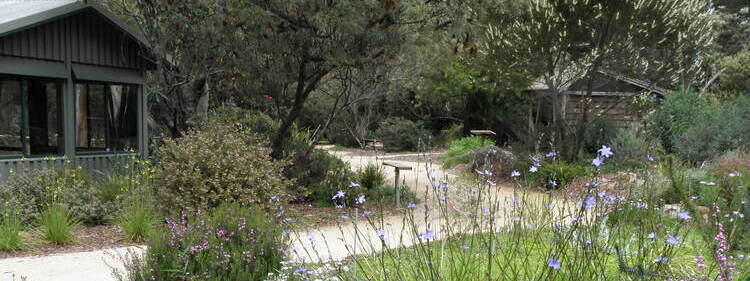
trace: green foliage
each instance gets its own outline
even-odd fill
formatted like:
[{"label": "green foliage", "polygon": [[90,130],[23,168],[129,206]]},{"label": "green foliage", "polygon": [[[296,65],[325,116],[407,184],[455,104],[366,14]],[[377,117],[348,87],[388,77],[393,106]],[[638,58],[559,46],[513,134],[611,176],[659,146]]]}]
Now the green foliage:
[{"label": "green foliage", "polygon": [[429,133],[423,128],[421,124],[415,123],[410,120],[397,117],[389,118],[381,122],[380,126],[376,132],[376,134],[383,144],[384,148],[388,151],[406,151],[425,150],[429,144]]},{"label": "green foliage", "polygon": [[19,212],[19,219],[25,223],[30,223],[38,220],[40,213],[48,206],[52,204],[60,204],[87,224],[93,225],[105,223],[111,219],[111,215],[117,212],[118,206],[117,201],[112,201],[108,192],[109,188],[99,189],[81,167],[76,168],[64,168],[39,170],[32,174],[17,175],[0,185],[0,207],[14,209]]},{"label": "green foliage", "polygon": [[[441,155],[445,168],[451,168],[461,164],[467,164],[472,162],[474,158],[474,151],[482,146],[483,138],[478,136],[474,136],[470,137],[465,137],[449,142],[448,150]],[[493,140],[485,138],[484,143],[485,146],[494,146],[495,144]]]},{"label": "green foliage", "polygon": [[673,152],[677,141],[688,129],[698,122],[707,111],[710,106],[707,100],[703,98],[696,92],[675,92],[666,96],[662,103],[661,107],[649,117],[650,132],[661,141],[663,145],[669,152]]},{"label": "green foliage", "polygon": [[461,138],[464,136],[463,129],[464,131],[464,126],[461,124],[454,124],[442,130],[441,130],[439,135],[437,136],[436,143],[441,146],[448,146],[452,142]]},{"label": "green foliage", "polygon": [[679,138],[675,143],[676,152],[681,157],[695,163],[708,160],[727,151],[735,149],[739,149],[747,147],[747,140],[750,139],[750,97],[746,96],[740,96],[730,101],[719,104],[714,104],[702,114],[698,113],[698,117],[695,121]]},{"label": "green foliage", "polygon": [[122,231],[124,236],[127,241],[138,243],[144,242],[146,238],[150,236],[153,233],[157,223],[157,215],[153,206],[142,204],[132,204],[122,209],[118,222],[117,223]]},{"label": "green foliage", "polygon": [[[386,204],[393,204],[396,200],[396,189],[391,186],[381,186],[372,190],[368,190],[367,195],[368,200],[374,202],[378,202]],[[399,194],[402,205],[405,206],[409,204],[416,204],[422,201],[417,194],[409,188],[405,188],[402,186]]]},{"label": "green foliage", "polygon": [[726,96],[741,95],[750,95],[750,73],[750,68],[747,66],[750,65],[750,51],[744,51],[733,55],[723,58],[719,65],[719,68],[724,70],[719,76],[718,80],[715,86],[714,85],[711,90],[721,93]]},{"label": "green foliage", "polygon": [[363,187],[368,190],[369,190],[381,187],[385,182],[386,178],[380,166],[370,163],[369,163],[363,167],[359,168],[356,173],[357,184],[358,183]]},{"label": "green foliage", "polygon": [[152,235],[147,244],[148,248],[142,264],[135,264],[130,270],[128,278],[121,276],[122,280],[140,281],[157,280],[168,281],[201,279],[221,281],[244,280],[258,281],[267,279],[269,273],[276,272],[280,267],[288,241],[278,221],[256,206],[247,207],[228,203],[206,213],[199,213],[170,221],[158,231],[164,235]]},{"label": "green foliage", "polygon": [[156,187],[156,195],[161,201],[162,211],[166,213],[176,213],[182,210],[210,209],[224,203],[236,202],[244,206],[251,205],[265,205],[272,196],[282,196],[289,183],[284,178],[282,172],[286,161],[272,161],[269,155],[269,149],[253,135],[238,130],[233,126],[216,121],[212,121],[178,139],[168,140],[154,153],[155,163],[153,179]]},{"label": "green foliage", "polygon": [[648,160],[649,156],[654,157],[656,150],[655,145],[647,139],[635,129],[625,128],[620,128],[609,142],[612,150],[617,152],[610,158],[615,167],[626,168],[643,167]]},{"label": "green foliage", "polygon": [[583,148],[585,152],[591,153],[595,153],[602,145],[606,145],[612,143],[612,139],[616,136],[618,128],[612,123],[608,120],[601,118],[596,120],[590,125],[586,129],[583,140]]},{"label": "green foliage", "polygon": [[4,209],[2,214],[0,214],[0,252],[5,251],[18,251],[23,249],[25,245],[23,239],[20,234],[20,232],[22,229],[22,223],[15,213],[8,209]]},{"label": "green foliage", "polygon": [[75,237],[73,231],[81,222],[76,218],[64,207],[58,204],[54,204],[45,209],[40,215],[39,224],[41,228],[41,232],[40,235],[49,242],[56,245],[68,245],[75,242]]},{"label": "green foliage", "polygon": [[592,173],[587,168],[577,164],[564,162],[565,161],[552,161],[548,162],[543,162],[537,173],[531,173],[531,179],[536,180],[539,185],[544,187],[549,190],[559,189],[563,189],[577,178],[590,175]]}]

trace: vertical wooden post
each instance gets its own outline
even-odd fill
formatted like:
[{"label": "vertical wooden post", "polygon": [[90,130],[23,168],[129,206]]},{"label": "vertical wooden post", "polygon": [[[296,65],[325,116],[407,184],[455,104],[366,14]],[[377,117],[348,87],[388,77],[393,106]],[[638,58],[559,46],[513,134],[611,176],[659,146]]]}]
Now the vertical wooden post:
[{"label": "vertical wooden post", "polygon": [[63,87],[62,112],[63,120],[62,124],[64,152],[65,155],[70,161],[75,162],[76,132],[76,107],[75,102],[76,98],[75,87],[72,75],[72,49],[71,28],[70,21],[65,21],[64,29],[65,51],[65,65],[67,77]]},{"label": "vertical wooden post", "polygon": [[399,183],[400,171],[397,167],[395,170],[395,184],[394,186],[396,194],[396,202],[397,206],[400,206],[400,192]]},{"label": "vertical wooden post", "polygon": [[30,91],[29,80],[24,79],[20,81],[21,89],[21,122],[20,126],[21,132],[22,154],[25,158],[30,155],[30,145],[29,112],[29,99]]}]

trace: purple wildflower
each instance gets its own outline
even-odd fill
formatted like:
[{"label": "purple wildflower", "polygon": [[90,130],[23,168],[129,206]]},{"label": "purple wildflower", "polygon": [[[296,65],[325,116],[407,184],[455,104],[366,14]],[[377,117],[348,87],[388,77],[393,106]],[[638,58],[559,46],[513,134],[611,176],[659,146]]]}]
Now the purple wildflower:
[{"label": "purple wildflower", "polygon": [[676,236],[667,235],[666,240],[667,243],[673,246],[676,246],[679,242],[679,238]]},{"label": "purple wildflower", "polygon": [[656,233],[652,232],[648,234],[647,237],[647,238],[651,239],[655,239],[656,237]]},{"label": "purple wildflower", "polygon": [[598,151],[600,155],[606,158],[612,157],[613,153],[610,147],[608,147],[605,145],[603,145]]},{"label": "purple wildflower", "polygon": [[548,266],[553,269],[558,270],[561,268],[561,265],[558,259],[556,258],[552,257],[546,259],[547,263]]},{"label": "purple wildflower", "polygon": [[332,200],[336,200],[337,199],[342,198],[344,197],[346,193],[344,191],[340,190],[332,197]]},{"label": "purple wildflower", "polygon": [[517,170],[516,172],[515,170],[511,172],[511,177],[516,178],[514,177],[519,177],[521,175]]},{"label": "purple wildflower", "polygon": [[407,206],[408,209],[412,209],[416,207],[416,204],[412,203],[409,203]]},{"label": "purple wildflower", "polygon": [[691,217],[687,211],[680,211],[677,215],[678,219],[682,220],[683,221],[687,221],[687,220],[691,219]]},{"label": "purple wildflower", "polygon": [[669,259],[666,257],[659,256],[661,257],[656,257],[653,261],[654,263],[658,263],[665,262]]},{"label": "purple wildflower", "polygon": [[600,167],[603,163],[603,160],[599,157],[597,157],[592,160],[592,165],[596,167]]},{"label": "purple wildflower", "polygon": [[376,230],[376,232],[377,237],[381,240],[384,240],[385,234],[386,234],[384,230],[382,229],[380,229]]},{"label": "purple wildflower", "polygon": [[362,204],[366,201],[365,196],[366,195],[359,195],[356,199],[356,204]]},{"label": "purple wildflower", "polygon": [[434,239],[434,232],[432,230],[428,229],[421,235],[422,240],[423,239],[426,240],[430,240]]}]

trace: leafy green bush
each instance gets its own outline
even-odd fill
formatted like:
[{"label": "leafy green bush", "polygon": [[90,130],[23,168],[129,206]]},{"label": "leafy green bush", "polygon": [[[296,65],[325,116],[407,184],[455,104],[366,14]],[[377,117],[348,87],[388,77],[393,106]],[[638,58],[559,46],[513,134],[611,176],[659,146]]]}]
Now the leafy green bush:
[{"label": "leafy green bush", "polygon": [[[284,155],[289,161],[283,170],[284,176],[296,183],[288,186],[289,191],[299,200],[309,199],[316,201],[323,201],[326,197],[330,202],[331,191],[347,185],[354,180],[353,173],[344,170],[349,168],[342,160],[320,149],[310,149],[310,134],[293,127],[291,135],[286,144]],[[271,140],[279,126],[279,122],[260,112],[254,112],[233,107],[226,107],[213,113],[217,122],[233,125],[239,132],[254,134],[266,140]]]},{"label": "leafy green bush", "polygon": [[594,153],[603,145],[611,143],[616,134],[618,129],[613,123],[606,119],[601,118],[594,121],[586,130],[584,134],[583,145],[583,150],[589,153]]},{"label": "leafy green bush", "polygon": [[0,251],[16,251],[20,250],[24,248],[24,243],[23,239],[20,234],[22,227],[21,221],[15,213],[11,212],[11,210],[5,209],[3,213],[0,216]]},{"label": "leafy green bush", "polygon": [[531,178],[537,181],[542,186],[549,190],[562,189],[577,178],[591,174],[587,169],[587,168],[577,164],[564,162],[565,161],[549,161],[542,164],[537,173],[531,173]]},{"label": "leafy green bush", "polygon": [[436,140],[436,144],[440,146],[448,146],[452,142],[461,138],[465,135],[463,133],[464,127],[462,124],[454,124],[440,131],[440,133]]},{"label": "leafy green bush", "polygon": [[[358,196],[364,194],[365,189],[352,184],[352,179],[356,178],[356,176],[347,163],[341,162],[338,158],[323,151],[319,151],[321,157],[327,160],[330,166],[325,170],[325,175],[322,181],[317,183],[311,183],[309,187],[310,191],[310,199],[323,206],[330,205],[344,205],[353,206]],[[334,199],[334,197],[340,190],[346,194],[343,197]]]},{"label": "leafy green bush", "polygon": [[696,124],[706,113],[710,106],[708,101],[695,92],[676,92],[666,95],[660,107],[648,118],[649,130],[657,139],[661,140],[664,148],[669,152],[674,152],[677,141],[688,129]]},{"label": "leafy green bush", "polygon": [[268,204],[270,197],[283,195],[288,184],[281,173],[286,161],[271,161],[269,149],[251,135],[237,131],[235,127],[217,122],[210,122],[197,130],[191,131],[181,138],[166,141],[154,154],[156,161],[153,178],[156,195],[161,200],[162,212],[169,213],[182,210],[210,209],[224,203],[236,202],[243,205]]},{"label": "leafy green bush", "polygon": [[746,50],[731,56],[726,57],[721,60],[719,68],[723,68],[724,70],[719,77],[719,78],[712,88],[713,91],[721,93],[725,96],[746,95],[750,94],[750,72],[749,64],[750,66],[750,51]]},{"label": "leafy green bush", "polygon": [[390,151],[404,151],[424,149],[427,147],[429,134],[421,125],[406,119],[395,117],[393,118],[389,118],[380,123],[380,125],[376,132],[376,134],[383,144],[385,150]]},{"label": "leafy green bush", "polygon": [[124,208],[117,223],[120,228],[123,232],[125,239],[131,242],[141,243],[145,241],[146,237],[153,233],[155,227],[157,222],[157,216],[153,207],[145,204],[133,204]]},{"label": "leafy green bush", "polygon": [[62,206],[57,204],[53,204],[43,211],[40,216],[39,224],[41,228],[41,236],[46,240],[57,245],[68,245],[75,242],[75,237],[73,231],[81,222],[72,215]]},{"label": "leafy green bush", "polygon": [[611,158],[611,162],[617,167],[642,167],[647,161],[649,156],[653,156],[656,151],[655,145],[637,132],[636,130],[627,128],[622,128],[617,130],[616,134],[611,140],[611,147],[613,151],[618,151]]},{"label": "leafy green bush", "polygon": [[106,223],[118,209],[117,201],[110,201],[107,197],[102,195],[103,190],[94,185],[91,179],[81,167],[69,168],[48,169],[36,171],[32,174],[17,175],[0,185],[0,207],[14,209],[19,212],[19,219],[25,223],[29,223],[38,220],[40,214],[46,207],[52,204],[60,204],[80,219],[83,223],[91,225]]},{"label": "leafy green bush", "polygon": [[697,163],[708,160],[729,150],[747,147],[747,140],[750,139],[750,97],[741,96],[721,104],[715,104],[705,110],[703,114],[699,114],[692,125],[675,141],[675,149],[678,155],[684,159],[688,160],[692,163]]},{"label": "leafy green bush", "polygon": [[363,187],[368,190],[374,189],[382,186],[385,182],[386,178],[381,168],[377,165],[369,163],[363,167],[359,168],[356,174],[357,183],[358,183]]},{"label": "leafy green bush", "polygon": [[[450,142],[447,151],[443,153],[441,157],[446,168],[451,168],[461,164],[471,163],[474,158],[474,151],[482,146],[482,137],[476,136],[464,137]],[[490,139],[486,139],[483,144],[486,146],[493,146],[495,145],[494,141]]]},{"label": "leafy green bush", "polygon": [[162,281],[191,280],[219,280],[223,281],[242,280],[266,280],[269,273],[277,271],[284,256],[284,252],[287,246],[287,239],[278,221],[257,206],[245,207],[238,204],[227,204],[205,213],[200,212],[175,220],[169,220],[164,229],[159,230],[164,235],[154,235],[147,241],[148,248],[143,263],[137,263],[132,266],[127,278],[121,276],[121,280],[142,281],[158,280]]},{"label": "leafy green bush", "polygon": [[[367,194],[368,200],[375,202],[380,202],[384,203],[389,204],[396,202],[396,189],[391,186],[381,186],[372,190],[368,190]],[[415,192],[408,188],[404,188],[402,187],[399,194],[401,202],[401,204],[405,206],[409,204],[416,204],[421,201],[419,197]]]}]

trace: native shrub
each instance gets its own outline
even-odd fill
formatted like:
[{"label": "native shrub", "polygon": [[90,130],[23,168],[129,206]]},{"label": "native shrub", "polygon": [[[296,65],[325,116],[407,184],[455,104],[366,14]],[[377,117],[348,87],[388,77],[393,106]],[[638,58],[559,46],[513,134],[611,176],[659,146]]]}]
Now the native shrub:
[{"label": "native shrub", "polygon": [[642,167],[648,160],[653,158],[656,152],[656,146],[635,130],[627,128],[622,128],[617,130],[616,134],[611,141],[611,148],[618,153],[612,156],[612,161],[615,167]]},{"label": "native shrub", "polygon": [[693,163],[697,163],[708,160],[729,150],[747,147],[747,142],[750,137],[750,98],[744,96],[740,96],[733,100],[719,104],[714,104],[709,108],[704,111],[684,133],[678,137],[674,144],[676,153],[681,157]]},{"label": "native shrub", "polygon": [[586,168],[577,164],[564,162],[565,161],[551,161],[541,165],[537,173],[532,173],[532,177],[536,179],[539,184],[549,190],[562,189],[574,180],[580,177],[586,176],[590,174]]},{"label": "native shrub", "polygon": [[380,125],[376,132],[376,134],[383,144],[385,150],[390,151],[401,151],[425,149],[429,143],[429,133],[423,128],[421,124],[415,123],[410,120],[395,117],[393,118],[389,118],[380,123]]},{"label": "native shrub", "polygon": [[210,122],[200,128],[191,131],[181,138],[166,141],[154,154],[156,163],[153,178],[156,196],[161,199],[164,213],[175,213],[181,210],[211,209],[225,203],[237,203],[243,205],[265,205],[271,197],[283,195],[289,182],[283,178],[282,169],[287,163],[283,161],[271,161],[269,148],[251,134],[238,131],[233,126],[215,122]]},{"label": "native shrub", "polygon": [[22,227],[21,221],[15,213],[8,209],[5,209],[3,213],[0,213],[0,251],[16,251],[24,249],[24,243],[23,239],[20,234]]},{"label": "native shrub", "polygon": [[7,208],[12,208],[18,211],[20,220],[26,223],[36,221],[43,210],[52,204],[59,204],[81,219],[83,223],[91,225],[101,224],[110,220],[112,215],[118,211],[118,202],[109,200],[107,196],[102,196],[103,190],[99,189],[81,167],[38,170],[30,174],[17,175],[0,185],[0,207]]},{"label": "native shrub", "polygon": [[386,178],[382,170],[382,168],[377,165],[369,163],[363,167],[359,168],[356,173],[356,178],[358,183],[367,190],[371,190],[382,186],[385,182]]},{"label": "native shrub", "polygon": [[444,166],[447,168],[451,168],[457,165],[471,163],[474,158],[474,151],[481,147],[483,142],[485,146],[493,146],[495,145],[494,141],[490,139],[486,139],[483,141],[482,137],[476,136],[465,137],[449,142],[448,149],[441,157],[444,162]]},{"label": "native shrub", "polygon": [[648,119],[649,126],[649,130],[657,139],[661,140],[663,145],[669,152],[673,152],[678,139],[691,127],[697,123],[707,111],[710,106],[709,102],[697,93],[693,92],[675,92],[666,96],[661,105]]},{"label": "native shrub", "polygon": [[75,242],[75,236],[73,231],[81,222],[71,214],[63,205],[53,204],[44,210],[40,215],[39,224],[41,228],[41,236],[46,240],[53,244],[60,245],[68,245]]},{"label": "native shrub", "polygon": [[168,219],[166,225],[147,242],[148,249],[142,263],[132,266],[127,278],[120,276],[121,280],[141,281],[154,280],[168,281],[177,280],[220,280],[224,281],[241,280],[265,280],[269,273],[277,271],[284,257],[287,241],[279,221],[256,206],[246,207],[236,203],[223,205],[204,213],[199,211],[173,219]]}]

